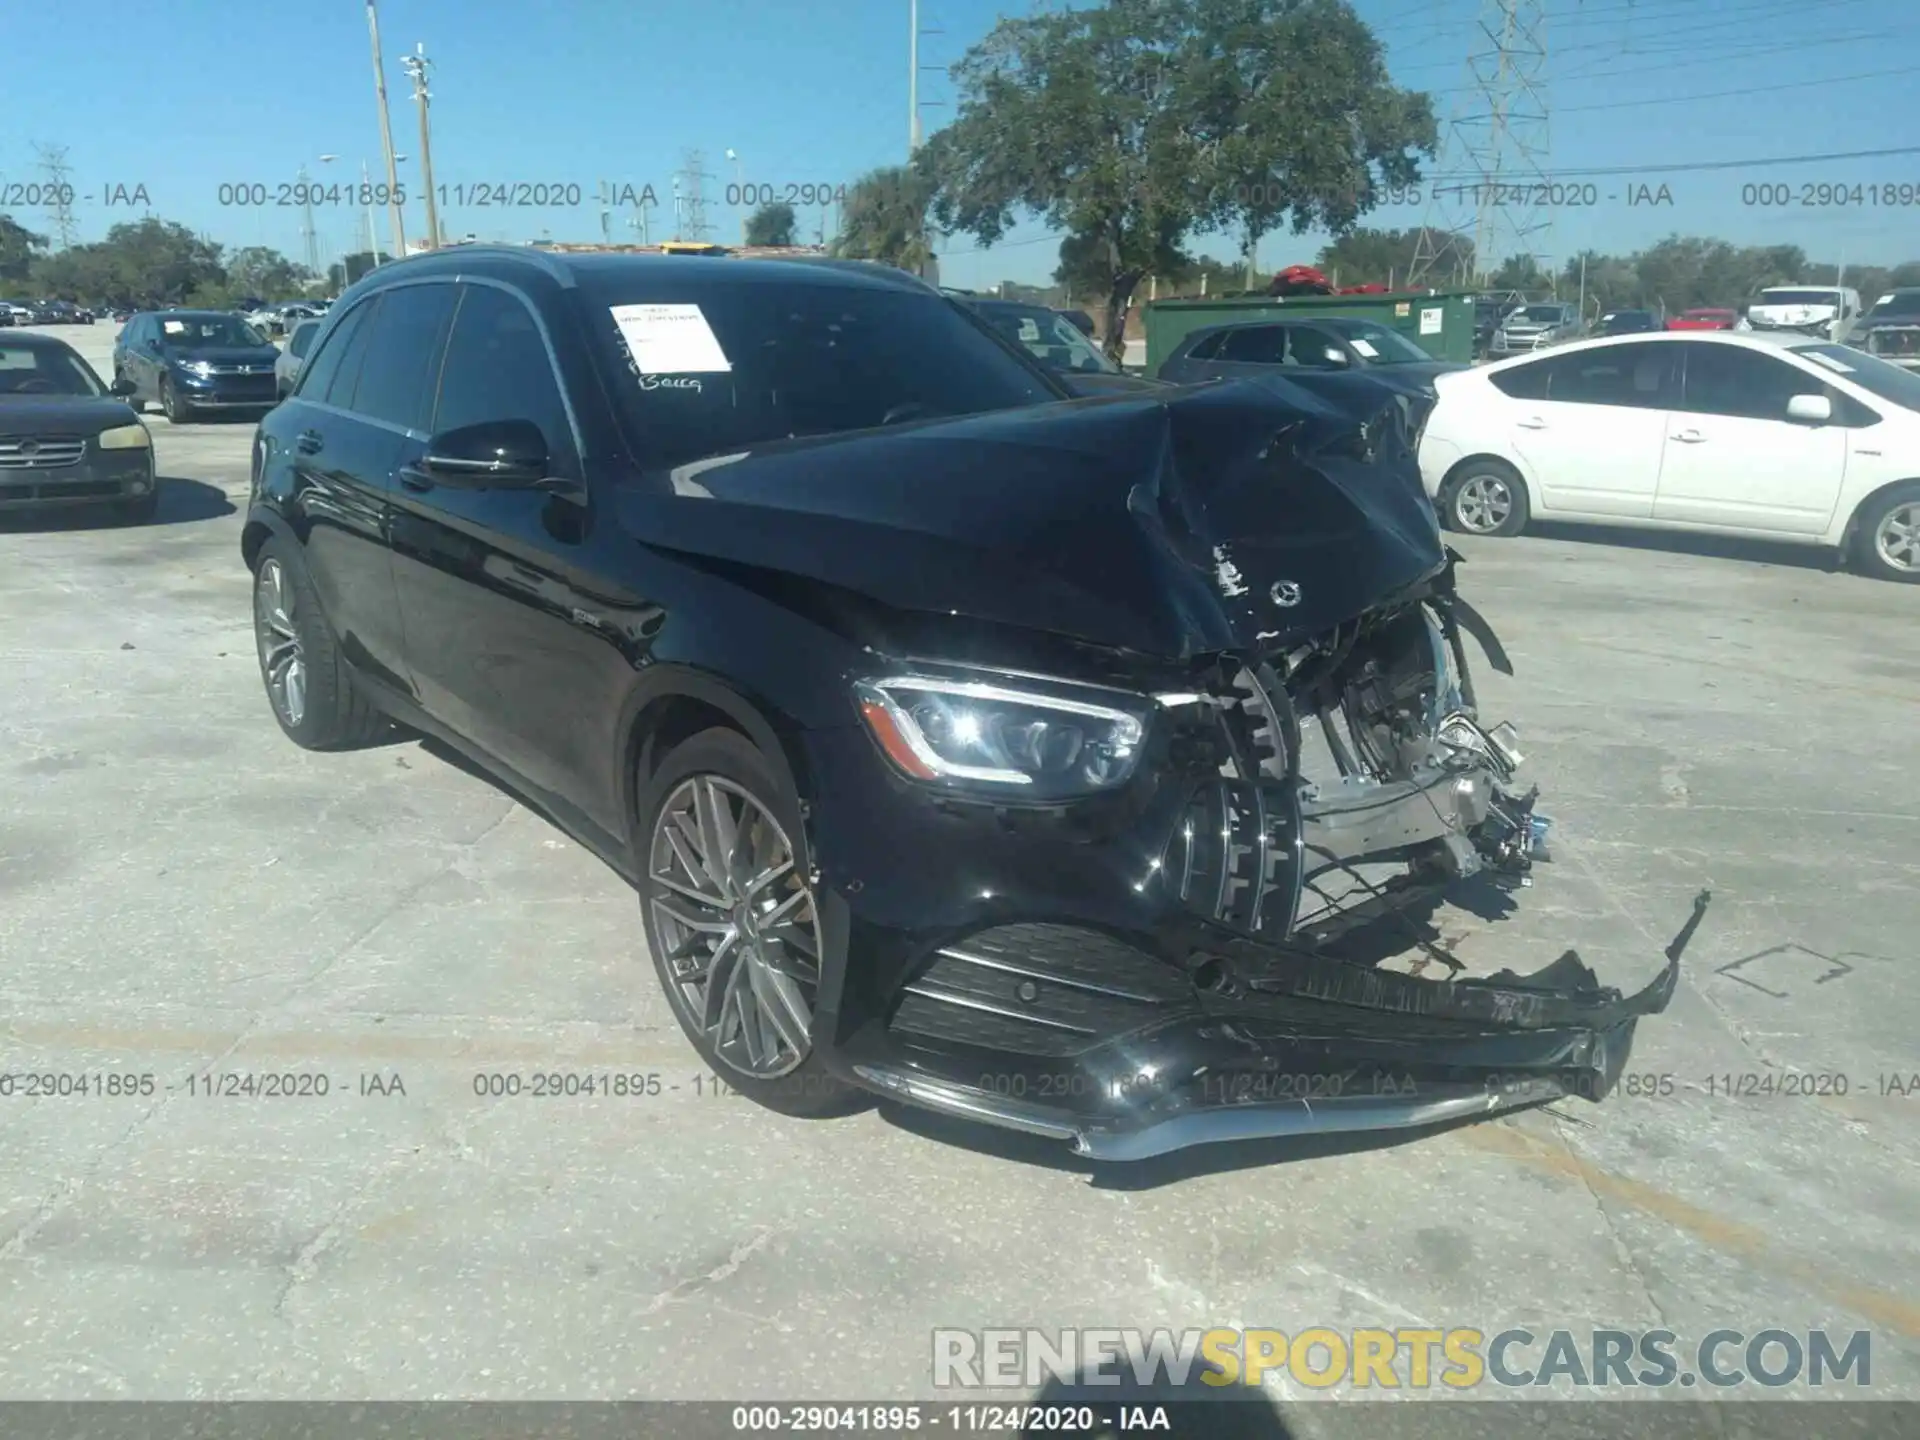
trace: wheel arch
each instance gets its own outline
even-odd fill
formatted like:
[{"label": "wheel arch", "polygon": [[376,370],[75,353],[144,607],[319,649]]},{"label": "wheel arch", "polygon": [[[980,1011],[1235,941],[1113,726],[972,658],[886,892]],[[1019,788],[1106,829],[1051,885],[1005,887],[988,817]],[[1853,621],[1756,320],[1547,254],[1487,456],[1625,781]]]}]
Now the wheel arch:
[{"label": "wheel arch", "polygon": [[623,708],[619,746],[621,805],[630,843],[637,843],[637,799],[664,757],[675,747],[710,727],[732,729],[752,742],[799,801],[803,820],[808,812],[809,787],[804,757],[794,737],[799,727],[768,702],[707,671],[673,662],[649,666]]},{"label": "wheel arch", "polygon": [[241,537],[241,549],[243,560],[250,572],[257,572],[259,553],[270,537],[284,540],[297,551],[300,547],[300,538],[285,517],[268,507],[256,504],[249,509]]},{"label": "wheel arch", "polygon": [[1903,489],[1912,489],[1920,493],[1920,474],[1884,483],[1860,498],[1854,505],[1842,531],[1838,547],[1844,557],[1852,555],[1860,537],[1860,526],[1863,518],[1873,506],[1894,492]]}]

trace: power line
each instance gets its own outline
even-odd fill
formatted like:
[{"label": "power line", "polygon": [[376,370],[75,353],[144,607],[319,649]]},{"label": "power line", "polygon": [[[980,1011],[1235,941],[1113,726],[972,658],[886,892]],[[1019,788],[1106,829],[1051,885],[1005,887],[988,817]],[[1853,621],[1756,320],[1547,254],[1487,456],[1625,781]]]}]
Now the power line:
[{"label": "power line", "polygon": [[[1727,161],[1579,168],[1555,172],[1555,177],[1589,177],[1692,173],[1781,165],[1834,162],[1920,154],[1920,145],[1844,152],[1781,156]],[[1472,179],[1474,172],[1461,172],[1457,175],[1435,175],[1441,179]]]},{"label": "power line", "polygon": [[1823,87],[1860,80],[1920,73],[1920,67],[1898,68],[1776,84],[1744,87],[1737,89],[1587,105],[1560,107],[1558,114],[1578,113],[1692,102],[1722,98],[1741,98],[1750,95],[1795,89]]}]

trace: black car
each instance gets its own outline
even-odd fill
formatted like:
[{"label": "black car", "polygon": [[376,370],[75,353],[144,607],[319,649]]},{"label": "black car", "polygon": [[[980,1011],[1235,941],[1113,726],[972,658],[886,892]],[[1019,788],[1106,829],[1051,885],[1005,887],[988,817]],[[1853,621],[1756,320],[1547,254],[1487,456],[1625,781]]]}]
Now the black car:
[{"label": "black car", "polygon": [[13,332],[0,337],[0,512],[81,506],[111,506],[119,518],[132,523],[151,520],[157,510],[158,486],[150,435],[123,399],[114,394],[72,346],[48,334]]},{"label": "black car", "polygon": [[163,310],[133,315],[115,342],[113,360],[116,382],[126,382],[129,402],[139,411],[149,399],[156,401],[170,421],[180,424],[203,412],[263,411],[278,401],[274,369],[280,351],[245,320],[225,312],[194,310]]},{"label": "black car", "polygon": [[1198,329],[1185,336],[1156,371],[1160,380],[1183,384],[1219,379],[1237,379],[1301,389],[1360,418],[1380,407],[1382,394],[1392,397],[1404,425],[1406,440],[1416,451],[1420,432],[1437,398],[1434,377],[1470,366],[1435,359],[1395,329],[1374,320],[1317,316],[1286,320],[1217,325]]},{"label": "black car", "polygon": [[1636,309],[1607,312],[1600,317],[1597,329],[1598,335],[1609,336],[1656,332],[1662,329],[1660,318],[1650,311]]},{"label": "black car", "polygon": [[1012,344],[1020,347],[1056,376],[1076,395],[1119,393],[1153,388],[1154,382],[1125,373],[1101,351],[1067,313],[1036,304],[983,298],[964,298],[954,302],[968,306]]},{"label": "black car", "polygon": [[[364,744],[397,720],[456,749],[587,844],[635,885],[655,972],[696,1051],[734,1088],[789,1113],[830,1113],[874,1093],[1132,1158],[1237,1136],[1412,1124],[1609,1088],[1639,1016],[1665,1007],[1681,945],[1637,994],[1606,988],[1570,950],[1539,974],[1443,980],[1389,972],[1340,948],[1355,932],[1301,928],[1301,890],[1319,860],[1401,859],[1413,889],[1473,870],[1518,883],[1545,826],[1508,783],[1520,762],[1511,728],[1476,721],[1461,634],[1489,633],[1463,600],[1410,458],[1379,459],[1345,415],[1235,383],[1071,400],[1052,374],[922,282],[884,270],[468,247],[394,261],[354,284],[327,316],[291,397],[259,425],[243,539],[266,698],[283,732],[309,750]],[[1301,778],[1301,725],[1337,731],[1347,778],[1318,791]]]},{"label": "black car", "polygon": [[1860,319],[1855,321],[1845,337],[1847,344],[1910,370],[1920,370],[1920,287],[1903,287],[1882,295]]}]

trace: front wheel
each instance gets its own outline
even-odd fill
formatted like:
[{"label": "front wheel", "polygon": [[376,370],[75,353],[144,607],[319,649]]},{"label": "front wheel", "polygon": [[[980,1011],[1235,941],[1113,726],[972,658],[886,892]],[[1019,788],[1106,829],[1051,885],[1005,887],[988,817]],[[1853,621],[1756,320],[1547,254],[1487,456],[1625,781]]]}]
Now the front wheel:
[{"label": "front wheel", "polygon": [[698,734],[669,753],[643,790],[637,806],[641,907],[646,942],[671,1007],[695,1049],[723,1082],[773,1110],[796,1116],[825,1116],[856,1108],[862,1093],[829,1072],[813,1042],[813,1022],[822,974],[822,933],[808,874],[809,861],[797,798],[761,752],[737,731],[716,728]]},{"label": "front wheel", "polygon": [[170,423],[177,424],[185,423],[191,419],[192,413],[191,407],[181,398],[169,377],[162,377],[160,384],[160,400],[162,411]]},{"label": "front wheel", "polygon": [[1466,534],[1500,537],[1516,536],[1526,528],[1530,513],[1525,485],[1514,471],[1500,461],[1471,461],[1446,484],[1441,496],[1441,515],[1449,529]]},{"label": "front wheel", "polygon": [[1906,583],[1920,583],[1920,484],[1898,488],[1871,504],[1863,515],[1857,532],[1856,559],[1862,572],[1876,578]]},{"label": "front wheel", "polygon": [[157,479],[144,495],[118,502],[115,507],[115,516],[121,523],[130,525],[150,523],[157,517],[159,495]]}]

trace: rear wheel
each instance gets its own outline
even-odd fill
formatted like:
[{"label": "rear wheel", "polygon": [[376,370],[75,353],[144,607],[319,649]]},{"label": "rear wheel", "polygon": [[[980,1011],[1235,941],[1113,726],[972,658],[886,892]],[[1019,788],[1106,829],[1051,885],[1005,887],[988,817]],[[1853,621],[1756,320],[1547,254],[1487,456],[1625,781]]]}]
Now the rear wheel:
[{"label": "rear wheel", "polygon": [[388,722],[358,690],[305,570],[284,541],[269,539],[258,556],[253,601],[257,647],[264,686],[275,718],[288,737],[303,748],[314,750],[344,749],[368,743],[386,730]]},{"label": "rear wheel", "polygon": [[1899,487],[1872,503],[1863,515],[1857,530],[1856,561],[1862,572],[1877,578],[1907,583],[1920,583],[1920,484]]},{"label": "rear wheel", "polygon": [[757,747],[735,731],[716,728],[698,734],[667,754],[638,800],[640,895],[647,946],[672,1009],[694,1047],[724,1082],[769,1108],[791,1115],[820,1116],[844,1112],[862,1102],[862,1093],[830,1073],[813,1043],[813,1021],[821,977],[822,940],[797,797]]},{"label": "rear wheel", "polygon": [[1502,462],[1490,459],[1470,461],[1449,480],[1441,496],[1441,513],[1449,529],[1462,533],[1487,536],[1508,537],[1519,535],[1528,523],[1530,512],[1525,486],[1516,472]]}]

